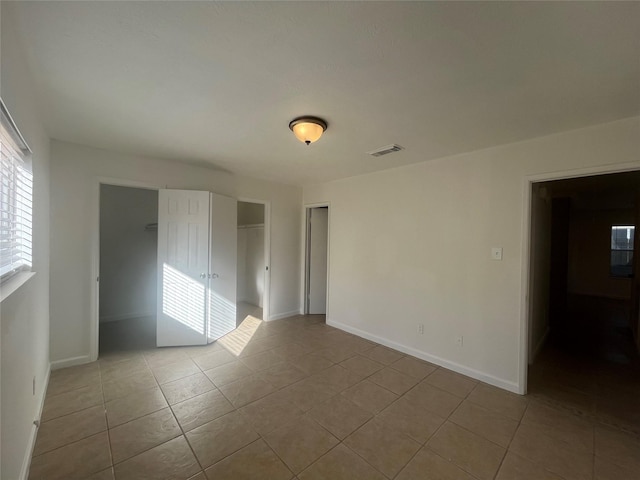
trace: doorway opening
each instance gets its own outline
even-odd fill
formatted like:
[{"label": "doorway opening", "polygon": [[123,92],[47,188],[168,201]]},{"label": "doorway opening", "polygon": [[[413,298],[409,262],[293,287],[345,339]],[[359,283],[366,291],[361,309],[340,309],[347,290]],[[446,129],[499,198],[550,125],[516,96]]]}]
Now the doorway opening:
[{"label": "doorway opening", "polygon": [[639,280],[639,239],[635,232],[640,222],[640,171],[532,183],[531,198],[529,305],[529,354],[528,393],[550,403],[582,413],[602,422],[640,431],[640,408],[635,397],[640,389]]},{"label": "doorway opening", "polygon": [[266,204],[247,201],[237,201],[237,289],[236,324],[240,325],[248,316],[261,320],[265,320],[265,298],[269,296],[266,291],[268,266],[267,262],[265,226],[266,220]]},{"label": "doorway opening", "polygon": [[326,315],[328,307],[328,269],[329,247],[329,205],[306,207],[306,233],[305,266],[304,313],[310,315]]},{"label": "doorway opening", "polygon": [[99,355],[111,352],[152,348],[156,347],[157,271],[158,190],[100,184],[99,256],[100,274],[98,294],[99,341]]}]

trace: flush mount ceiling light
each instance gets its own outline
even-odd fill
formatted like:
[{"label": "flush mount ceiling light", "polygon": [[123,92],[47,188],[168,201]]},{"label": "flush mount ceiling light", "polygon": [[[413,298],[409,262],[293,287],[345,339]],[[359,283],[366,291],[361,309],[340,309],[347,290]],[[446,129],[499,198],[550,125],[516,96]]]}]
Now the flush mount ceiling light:
[{"label": "flush mount ceiling light", "polygon": [[308,145],[318,140],[327,128],[327,123],[323,120],[319,118],[310,116],[303,117],[298,117],[290,122],[289,127],[297,138]]}]

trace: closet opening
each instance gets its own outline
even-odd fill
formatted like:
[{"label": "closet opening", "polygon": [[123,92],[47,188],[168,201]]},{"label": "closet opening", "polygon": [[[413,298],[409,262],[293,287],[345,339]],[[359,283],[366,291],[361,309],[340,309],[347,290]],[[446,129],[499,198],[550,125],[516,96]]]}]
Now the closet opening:
[{"label": "closet opening", "polygon": [[98,301],[99,335],[98,347],[100,356],[109,352],[156,348],[157,256],[158,191],[153,189],[136,188],[106,184],[100,184],[99,257],[99,278]]},{"label": "closet opening", "polygon": [[267,204],[251,201],[239,201],[237,205],[238,210],[237,221],[237,291],[236,322],[238,326],[249,316],[259,320],[268,320],[268,233]]}]

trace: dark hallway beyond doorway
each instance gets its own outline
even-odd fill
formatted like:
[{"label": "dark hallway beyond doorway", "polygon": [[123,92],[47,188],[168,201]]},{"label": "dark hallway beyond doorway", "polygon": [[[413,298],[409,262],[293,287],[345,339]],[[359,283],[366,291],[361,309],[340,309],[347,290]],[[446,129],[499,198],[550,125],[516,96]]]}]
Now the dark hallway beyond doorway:
[{"label": "dark hallway beyond doorway", "polygon": [[591,420],[635,433],[640,434],[640,357],[635,347],[633,336],[629,323],[629,301],[570,294],[567,298],[567,315],[552,331],[546,346],[529,370],[529,394],[543,401],[584,416]]}]

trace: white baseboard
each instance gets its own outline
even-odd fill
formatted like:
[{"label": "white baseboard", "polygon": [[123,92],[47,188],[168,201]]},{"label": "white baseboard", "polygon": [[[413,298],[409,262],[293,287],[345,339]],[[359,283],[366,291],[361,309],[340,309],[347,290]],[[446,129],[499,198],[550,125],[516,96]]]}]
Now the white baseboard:
[{"label": "white baseboard", "polygon": [[327,319],[326,324],[377,343],[413,356],[456,372],[511,392],[520,394],[519,385],[515,382],[508,381],[494,376],[427,353],[423,351],[386,339],[370,333],[334,320]]},{"label": "white baseboard", "polygon": [[294,310],[292,311],[286,312],[278,314],[271,314],[268,321],[280,320],[283,319],[297,315],[301,315],[299,310]]},{"label": "white baseboard", "polygon": [[550,332],[550,328],[548,326],[547,328],[541,339],[533,349],[530,355],[528,363],[531,365],[535,360],[535,359],[538,355],[544,346],[548,337]]},{"label": "white baseboard", "polygon": [[50,370],[53,370],[89,363],[91,360],[89,355],[82,355],[84,356],[79,356],[55,361],[51,362]]},{"label": "white baseboard", "polygon": [[99,318],[99,323],[115,322],[113,321],[127,320],[135,318],[154,316],[156,312],[149,311],[145,312],[132,312],[123,314],[115,315],[104,316]]},{"label": "white baseboard", "polygon": [[[38,427],[34,423],[32,426],[27,446],[20,473],[19,480],[27,480],[29,475],[29,471],[34,448],[37,437]],[[40,399],[36,416],[34,419],[40,422],[46,396],[51,370],[51,364],[49,364],[44,381]]]}]

